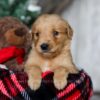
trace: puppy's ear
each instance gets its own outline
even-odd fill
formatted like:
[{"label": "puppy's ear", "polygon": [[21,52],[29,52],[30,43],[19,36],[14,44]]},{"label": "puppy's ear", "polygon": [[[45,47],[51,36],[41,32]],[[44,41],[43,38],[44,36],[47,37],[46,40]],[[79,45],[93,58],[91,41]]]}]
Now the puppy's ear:
[{"label": "puppy's ear", "polygon": [[34,40],[34,36],[32,30],[30,32],[31,36],[31,40]]},{"label": "puppy's ear", "polygon": [[35,26],[33,23],[31,30],[32,40],[34,40],[34,36]]},{"label": "puppy's ear", "polygon": [[67,30],[66,28],[67,32],[67,35],[69,39],[72,39],[73,33],[73,31],[70,25],[68,23],[67,26]]}]

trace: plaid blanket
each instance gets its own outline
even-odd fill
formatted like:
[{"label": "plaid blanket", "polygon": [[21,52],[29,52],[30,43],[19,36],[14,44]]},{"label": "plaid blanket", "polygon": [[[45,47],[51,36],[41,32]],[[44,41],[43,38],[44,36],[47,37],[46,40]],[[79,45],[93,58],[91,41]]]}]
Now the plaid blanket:
[{"label": "plaid blanket", "polygon": [[[82,70],[77,74],[69,74],[68,79],[68,83],[64,89],[59,91],[54,87],[53,80],[53,73],[51,72],[46,72],[42,74],[42,80],[41,87],[36,91],[32,91],[28,86],[27,82],[28,78],[26,74],[26,73],[18,71],[13,71],[9,69],[7,69],[7,67],[3,65],[0,65],[0,100],[89,100],[92,95],[92,90],[93,92],[91,79],[87,73]],[[7,61],[8,61],[13,58],[17,58],[15,59],[20,63],[22,63],[23,60],[24,50],[20,48],[21,49],[14,47],[16,46],[14,46],[10,47],[4,48],[0,50],[0,63],[2,63],[2,64]]]},{"label": "plaid blanket", "polygon": [[42,80],[41,87],[36,91],[32,91],[28,86],[27,82],[28,78],[26,74],[27,73],[21,72],[14,72],[10,70],[8,70],[5,66],[1,65],[0,66],[0,100],[90,100],[90,98],[92,95],[92,85],[90,77],[87,74],[87,73],[82,70],[77,74],[69,74],[68,80],[68,84],[67,85],[64,89],[59,91],[54,87],[53,80],[53,73],[51,72],[46,72],[42,74]]}]

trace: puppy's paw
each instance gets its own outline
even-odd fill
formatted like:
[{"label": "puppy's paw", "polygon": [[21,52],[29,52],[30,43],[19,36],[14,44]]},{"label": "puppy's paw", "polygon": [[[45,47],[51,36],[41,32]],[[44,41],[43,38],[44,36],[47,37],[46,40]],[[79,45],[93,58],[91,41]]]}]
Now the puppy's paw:
[{"label": "puppy's paw", "polygon": [[54,84],[57,89],[60,90],[64,89],[67,84],[68,73],[66,68],[62,67],[59,68],[58,68],[54,71],[54,75],[53,80],[54,78]]},{"label": "puppy's paw", "polygon": [[31,89],[35,91],[38,89],[39,89],[39,88],[41,85],[41,80],[43,79],[39,78],[35,79],[34,78],[30,78],[28,81],[28,84]]},{"label": "puppy's paw", "polygon": [[25,71],[27,74],[29,79],[28,80],[28,84],[31,89],[35,91],[36,90],[40,87],[42,79],[41,73],[42,73],[40,68],[38,67],[34,67],[34,65],[31,67],[27,67],[26,65],[25,70]]},{"label": "puppy's paw", "polygon": [[54,77],[54,83],[55,87],[59,90],[64,89],[67,84],[67,80],[66,77],[62,77],[58,78]]}]

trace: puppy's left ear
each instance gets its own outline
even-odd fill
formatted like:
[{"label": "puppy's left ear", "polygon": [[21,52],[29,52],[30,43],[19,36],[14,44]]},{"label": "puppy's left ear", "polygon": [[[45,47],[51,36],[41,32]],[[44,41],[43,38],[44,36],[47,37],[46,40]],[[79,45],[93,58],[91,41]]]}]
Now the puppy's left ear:
[{"label": "puppy's left ear", "polygon": [[67,35],[69,39],[72,39],[73,34],[73,30],[69,24],[67,24],[67,30],[66,28],[67,32]]}]

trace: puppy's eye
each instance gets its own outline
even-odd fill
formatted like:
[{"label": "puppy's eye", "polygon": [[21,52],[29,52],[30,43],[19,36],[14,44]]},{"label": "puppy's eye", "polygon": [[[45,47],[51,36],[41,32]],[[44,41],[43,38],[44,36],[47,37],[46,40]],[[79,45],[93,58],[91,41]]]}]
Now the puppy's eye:
[{"label": "puppy's eye", "polygon": [[38,31],[36,34],[35,32],[36,37],[40,36],[39,35]]},{"label": "puppy's eye", "polygon": [[58,36],[59,34],[59,32],[58,31],[54,31],[53,34],[54,36]]}]

